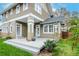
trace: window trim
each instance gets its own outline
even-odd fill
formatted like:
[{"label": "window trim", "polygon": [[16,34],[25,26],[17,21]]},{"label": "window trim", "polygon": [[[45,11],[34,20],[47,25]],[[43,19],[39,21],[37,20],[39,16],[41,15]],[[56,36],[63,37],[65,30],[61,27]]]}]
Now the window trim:
[{"label": "window trim", "polygon": [[[16,14],[20,13],[20,4],[16,6]],[[18,11],[17,9],[18,7]]]},{"label": "window trim", "polygon": [[[23,11],[27,10],[28,8],[28,3],[23,3]],[[27,4],[27,5],[26,6],[26,4]]]},{"label": "window trim", "polygon": [[[35,11],[39,13],[40,14],[42,14],[42,8],[40,4],[39,3],[35,3]],[[39,10],[40,8],[40,12]]]},{"label": "window trim", "polygon": [[22,24],[18,23],[16,23],[16,38],[18,35],[17,34],[17,30],[18,24],[20,27],[20,35],[18,36],[22,36]]},{"label": "window trim", "polygon": [[[43,25],[43,33],[46,34],[53,34],[54,33],[54,29],[53,32],[49,32],[49,25],[52,25],[53,27],[53,24],[45,24]],[[48,26],[47,30],[48,29],[46,33],[44,30],[45,28],[44,27],[47,25]]]},{"label": "window trim", "polygon": [[[57,33],[58,32],[59,34],[59,30],[58,25],[54,25],[54,33]],[[55,31],[55,29],[56,29],[56,30]],[[57,29],[58,29],[58,30],[57,31]]]},{"label": "window trim", "polygon": [[12,30],[12,23],[10,26],[10,33],[14,32]]},{"label": "window trim", "polygon": [[13,13],[13,9],[10,10],[10,15],[14,14]]},{"label": "window trim", "polygon": [[1,13],[0,17],[0,21],[2,21],[3,15]]},{"label": "window trim", "polygon": [[6,18],[8,18],[8,16],[9,12],[6,12]]}]

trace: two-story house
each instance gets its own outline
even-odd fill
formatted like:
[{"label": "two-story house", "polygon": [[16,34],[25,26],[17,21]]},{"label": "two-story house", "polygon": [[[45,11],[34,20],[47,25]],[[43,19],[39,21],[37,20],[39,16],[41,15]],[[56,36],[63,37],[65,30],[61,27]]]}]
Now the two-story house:
[{"label": "two-story house", "polygon": [[0,13],[1,17],[2,15],[2,20],[3,22],[0,27],[1,27],[2,31],[2,35],[1,33],[2,36],[6,36],[8,35],[14,38],[26,38],[28,40],[33,40],[31,39],[35,37],[39,38],[37,37],[46,38],[53,38],[56,32],[57,33],[59,34],[56,34],[60,36],[61,30],[61,23],[62,25],[65,19],[63,16],[56,16],[54,17],[53,13],[52,8],[49,3],[13,3],[15,4],[11,4]]}]

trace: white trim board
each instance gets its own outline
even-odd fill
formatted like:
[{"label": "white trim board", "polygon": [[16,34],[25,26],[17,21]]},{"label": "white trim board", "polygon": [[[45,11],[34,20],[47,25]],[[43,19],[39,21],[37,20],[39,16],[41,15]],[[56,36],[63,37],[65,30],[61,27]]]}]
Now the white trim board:
[{"label": "white trim board", "polygon": [[6,23],[7,23],[18,20],[24,18],[31,16],[36,18],[41,21],[45,21],[44,20],[38,17],[32,13],[30,13],[25,15],[12,19],[11,19],[8,21],[2,23],[1,25],[2,25]]}]

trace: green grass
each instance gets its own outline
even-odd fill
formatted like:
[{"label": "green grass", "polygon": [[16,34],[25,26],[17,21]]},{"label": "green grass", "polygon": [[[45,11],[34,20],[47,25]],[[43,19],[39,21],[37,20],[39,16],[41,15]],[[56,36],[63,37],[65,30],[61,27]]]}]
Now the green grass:
[{"label": "green grass", "polygon": [[32,54],[26,51],[20,49],[12,46],[5,43],[2,43],[6,40],[4,39],[0,39],[0,56],[32,56]]},{"label": "green grass", "polygon": [[66,40],[63,39],[61,40],[57,43],[57,47],[55,49],[52,53],[52,55],[59,56],[79,56],[79,41],[78,43],[73,49],[72,51],[72,45],[74,41],[75,40],[64,39]]}]

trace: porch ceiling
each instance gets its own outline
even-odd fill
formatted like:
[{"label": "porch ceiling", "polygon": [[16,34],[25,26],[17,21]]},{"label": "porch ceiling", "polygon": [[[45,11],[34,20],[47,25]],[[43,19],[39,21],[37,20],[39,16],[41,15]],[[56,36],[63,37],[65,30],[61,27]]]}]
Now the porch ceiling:
[{"label": "porch ceiling", "polygon": [[[28,17],[25,18],[17,20],[18,21],[22,22],[27,23]],[[41,21],[33,17],[34,23],[37,23]]]}]

